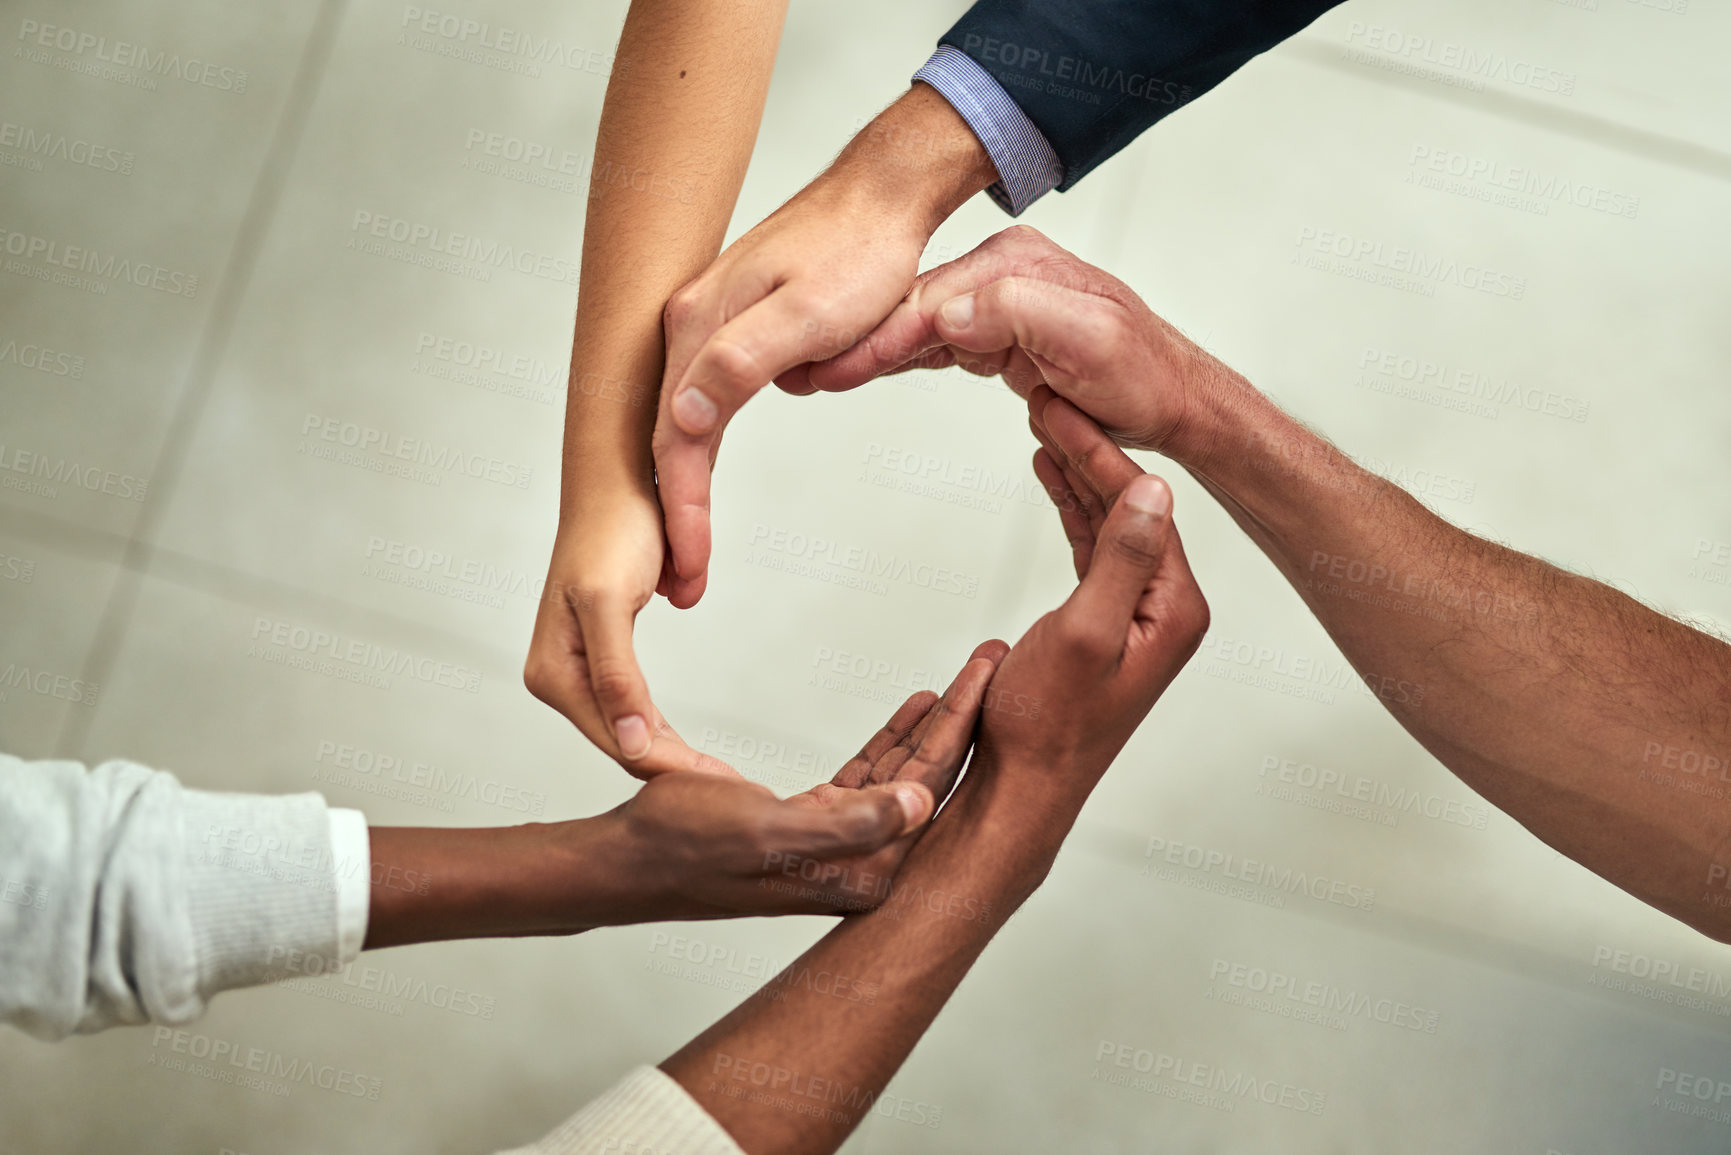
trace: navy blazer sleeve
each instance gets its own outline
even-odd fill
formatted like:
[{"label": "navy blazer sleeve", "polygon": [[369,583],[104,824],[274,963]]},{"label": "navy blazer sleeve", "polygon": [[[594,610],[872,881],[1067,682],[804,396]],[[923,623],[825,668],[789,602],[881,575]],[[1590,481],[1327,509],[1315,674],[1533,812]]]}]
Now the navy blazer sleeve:
[{"label": "navy blazer sleeve", "polygon": [[1058,189],[1065,190],[1170,112],[1214,87],[1253,57],[1294,34],[1342,0],[979,0],[939,41],[968,55],[994,77],[1051,144],[1065,171]]}]

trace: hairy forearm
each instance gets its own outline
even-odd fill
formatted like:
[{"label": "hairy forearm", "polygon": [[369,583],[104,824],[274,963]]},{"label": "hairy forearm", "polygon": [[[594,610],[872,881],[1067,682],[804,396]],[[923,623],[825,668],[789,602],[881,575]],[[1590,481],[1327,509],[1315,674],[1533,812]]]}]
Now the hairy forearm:
[{"label": "hairy forearm", "polygon": [[914,83],[905,94],[862,128],[813,188],[829,186],[870,197],[876,203],[895,206],[922,237],[927,238],[961,205],[999,178],[988,153],[968,125],[940,93],[923,83]]},{"label": "hairy forearm", "polygon": [[1464,781],[1553,847],[1642,899],[1719,939],[1731,939],[1730,888],[1731,793],[1716,788],[1731,782],[1731,647],[1642,606],[1618,591],[1453,527],[1397,487],[1361,468],[1238,380],[1220,380],[1210,392],[1212,415],[1191,432],[1207,431],[1177,453],[1293,584],[1375,695],[1419,741]]},{"label": "hairy forearm", "polygon": [[603,107],[593,158],[566,418],[564,492],[568,511],[579,488],[625,484],[652,495],[651,436],[663,363],[662,309],[671,294],[703,269],[718,252],[745,174],[764,106],[787,0],[634,0],[625,23]]},{"label": "hairy forearm", "polygon": [[832,1152],[860,1122],[996,931],[1042,880],[1076,809],[1069,801],[1043,805],[1033,798],[994,799],[974,770],[902,866],[889,899],[877,910],[847,918],[778,976],[661,1065],[753,1155]]}]

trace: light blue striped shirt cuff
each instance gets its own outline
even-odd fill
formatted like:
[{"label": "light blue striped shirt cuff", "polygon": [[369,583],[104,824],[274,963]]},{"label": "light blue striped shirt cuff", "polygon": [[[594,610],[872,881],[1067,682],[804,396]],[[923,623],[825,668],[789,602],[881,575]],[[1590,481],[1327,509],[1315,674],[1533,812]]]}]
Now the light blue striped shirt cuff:
[{"label": "light blue striped shirt cuff", "polygon": [[941,94],[972,129],[995,164],[1001,180],[986,191],[1009,215],[1018,216],[1030,205],[1061,182],[1063,167],[1048,141],[1005,90],[981,65],[953,46],[942,44],[912,79],[929,84]]}]

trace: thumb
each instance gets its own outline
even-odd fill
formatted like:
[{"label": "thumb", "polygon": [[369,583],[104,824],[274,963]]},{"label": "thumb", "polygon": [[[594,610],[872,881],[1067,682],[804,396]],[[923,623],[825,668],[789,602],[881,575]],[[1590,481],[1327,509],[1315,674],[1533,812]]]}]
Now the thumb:
[{"label": "thumb", "polygon": [[653,736],[651,721],[654,715],[647,685],[636,660],[632,643],[633,609],[624,601],[603,595],[577,597],[574,608],[584,640],[591,692],[624,760],[637,761],[649,753]]},{"label": "thumb", "polygon": [[774,837],[778,849],[819,860],[868,854],[884,847],[927,821],[935,808],[932,794],[923,784],[911,781],[899,781],[849,792],[830,805],[820,807],[796,806],[783,802],[783,816],[787,823]]},{"label": "thumb", "polygon": [[1007,277],[947,300],[939,309],[934,323],[937,334],[950,345],[972,352],[986,353],[1018,347],[1061,372],[1084,378],[1097,375],[1103,358],[1119,343],[1121,320],[1115,301],[1028,277]]},{"label": "thumb", "polygon": [[1148,584],[1161,568],[1170,536],[1172,495],[1164,480],[1151,474],[1143,474],[1130,482],[1109,511],[1096,539],[1089,568],[1064,610],[1079,617],[1093,632],[1109,632],[1120,637],[1126,632]]}]

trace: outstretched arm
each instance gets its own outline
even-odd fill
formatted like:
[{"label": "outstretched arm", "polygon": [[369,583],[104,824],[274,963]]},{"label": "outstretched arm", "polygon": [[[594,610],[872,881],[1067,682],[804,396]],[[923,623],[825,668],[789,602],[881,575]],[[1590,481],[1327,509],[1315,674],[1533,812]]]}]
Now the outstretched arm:
[{"label": "outstretched arm", "polygon": [[578,933],[601,926],[790,913],[843,913],[874,908],[890,893],[891,880],[957,778],[970,746],[981,694],[996,668],[996,652],[984,652],[968,663],[941,700],[928,690],[911,696],[829,782],[784,800],[721,765],[711,773],[677,773],[655,776],[627,803],[600,816],[561,823],[473,829],[375,828],[370,832],[371,898],[365,946],[375,948],[446,939]]},{"label": "outstretched arm", "polygon": [[1002,233],[968,256],[927,276],[877,335],[837,366],[851,376],[867,376],[905,362],[959,362],[979,372],[1000,373],[1024,396],[1046,384],[1063,399],[1039,406],[1034,426],[1053,457],[1081,482],[1116,455],[1111,442],[1159,451],[1184,465],[1212,492],[1294,586],[1383,705],[1447,767],[1544,841],[1624,889],[1720,941],[1731,937],[1731,722],[1731,646],[1654,611],[1609,587],[1460,530],[1287,415],[1244,380],[1158,318],[1128,287],[1028,229]]},{"label": "outstretched arm", "polygon": [[577,821],[484,829],[368,828],[359,812],[328,808],[317,794],[266,796],[183,789],[172,775],[131,763],[24,762],[0,753],[0,1019],[46,1039],[128,1023],[189,1021],[221,991],[344,968],[361,949],[444,939],[574,933],[601,926],[657,921],[869,909],[884,900],[890,880],[961,769],[977,718],[973,708],[996,663],[972,661],[942,699],[927,691],[912,696],[830,782],[784,801],[726,768],[658,776],[613,812]]},{"label": "outstretched arm", "polygon": [[606,93],[593,159],[567,408],[559,527],[524,675],[530,691],[569,718],[589,738],[639,776],[697,765],[697,755],[664,728],[633,652],[634,617],[658,588],[677,604],[690,605],[702,589],[673,579],[663,566],[664,540],[650,451],[663,359],[662,311],[670,295],[704,268],[719,250],[757,135],[787,0],[633,0]]},{"label": "outstretched arm", "polygon": [[[1184,359],[1203,376],[1171,437],[1155,444],[1185,464],[1286,576],[1378,699],[1411,734],[1465,782],[1548,844],[1627,891],[1722,942],[1731,940],[1731,799],[1715,788],[1731,768],[1731,646],[1656,612],[1614,589],[1452,526],[1397,486],[1369,472],[1198,350]],[[1046,408],[1045,433],[1080,473],[1113,449],[1103,433],[1060,402]]]}]

